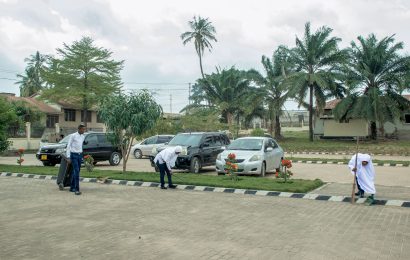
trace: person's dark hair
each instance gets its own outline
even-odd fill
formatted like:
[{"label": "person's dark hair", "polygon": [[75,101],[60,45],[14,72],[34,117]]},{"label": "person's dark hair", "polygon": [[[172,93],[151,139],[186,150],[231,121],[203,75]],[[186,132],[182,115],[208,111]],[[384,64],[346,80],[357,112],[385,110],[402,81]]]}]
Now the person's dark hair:
[{"label": "person's dark hair", "polygon": [[83,128],[86,126],[82,124],[81,123],[78,127],[78,129]]}]

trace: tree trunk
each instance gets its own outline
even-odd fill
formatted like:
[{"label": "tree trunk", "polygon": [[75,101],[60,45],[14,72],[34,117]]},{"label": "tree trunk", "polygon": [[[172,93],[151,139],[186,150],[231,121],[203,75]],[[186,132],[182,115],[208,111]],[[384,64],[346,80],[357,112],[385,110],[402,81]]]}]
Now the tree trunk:
[{"label": "tree trunk", "polygon": [[309,88],[309,139],[312,143],[313,141],[313,85],[310,85]]},{"label": "tree trunk", "polygon": [[237,129],[236,136],[238,139],[239,135],[239,125],[240,121],[239,114],[238,112],[237,119]]},{"label": "tree trunk", "polygon": [[200,50],[199,51],[198,55],[199,57],[200,68],[201,74],[203,79],[205,79],[204,73],[203,73],[202,58],[202,54]]},{"label": "tree trunk", "polygon": [[281,139],[281,132],[280,119],[279,115],[276,115],[275,118],[275,139]]},{"label": "tree trunk", "polygon": [[377,127],[376,122],[372,121],[371,123],[370,121],[370,126],[371,132],[370,136],[372,140],[377,140]]}]

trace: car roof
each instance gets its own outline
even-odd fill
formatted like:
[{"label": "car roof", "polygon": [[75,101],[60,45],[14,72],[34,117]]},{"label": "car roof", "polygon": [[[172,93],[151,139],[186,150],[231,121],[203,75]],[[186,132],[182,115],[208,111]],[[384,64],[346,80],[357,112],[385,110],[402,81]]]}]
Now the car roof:
[{"label": "car roof", "polygon": [[182,132],[177,134],[219,134],[226,135],[225,133],[221,132]]},{"label": "car roof", "polygon": [[251,136],[247,137],[241,137],[234,140],[249,139],[258,139],[256,140],[261,139],[273,139],[269,137],[256,137]]}]

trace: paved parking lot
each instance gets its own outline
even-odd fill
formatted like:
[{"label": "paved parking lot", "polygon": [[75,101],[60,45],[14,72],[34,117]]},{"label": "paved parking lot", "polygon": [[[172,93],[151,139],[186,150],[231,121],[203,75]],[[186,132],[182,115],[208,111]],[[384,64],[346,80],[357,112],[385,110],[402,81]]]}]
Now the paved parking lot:
[{"label": "paved parking lot", "polygon": [[0,216],[0,259],[197,259],[410,259],[410,210],[406,208],[354,205],[348,203],[302,200],[286,198],[249,196],[243,195],[160,189],[86,183],[80,184],[84,195],[76,196],[66,191],[58,191],[54,181],[9,177],[0,177],[0,195],[1,199]]}]

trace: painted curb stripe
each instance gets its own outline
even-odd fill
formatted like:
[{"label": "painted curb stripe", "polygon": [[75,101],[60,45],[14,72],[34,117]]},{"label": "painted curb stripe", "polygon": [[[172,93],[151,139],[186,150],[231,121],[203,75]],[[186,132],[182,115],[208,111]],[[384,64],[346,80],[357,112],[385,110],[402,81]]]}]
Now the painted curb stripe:
[{"label": "painted curb stripe", "polygon": [[[283,192],[259,190],[236,189],[232,188],[212,187],[189,185],[183,185],[179,184],[176,189],[214,192],[225,193],[230,193],[265,196],[272,196],[290,198],[300,198],[321,201],[346,202],[351,203],[351,197],[339,196],[322,195],[310,193],[297,193]],[[112,184],[132,186],[153,187],[159,187],[161,183],[136,181],[118,180],[114,180],[108,179],[104,182],[107,184]],[[26,174],[20,173],[0,172],[0,176],[5,177],[19,177],[35,179],[52,180],[56,180],[57,176],[45,175]],[[410,208],[410,201],[396,200],[377,200],[376,198],[373,205],[402,207]],[[81,178],[81,182],[88,183],[86,182],[97,183],[97,178]],[[367,198],[355,198],[355,202],[358,204],[363,204]]]}]

